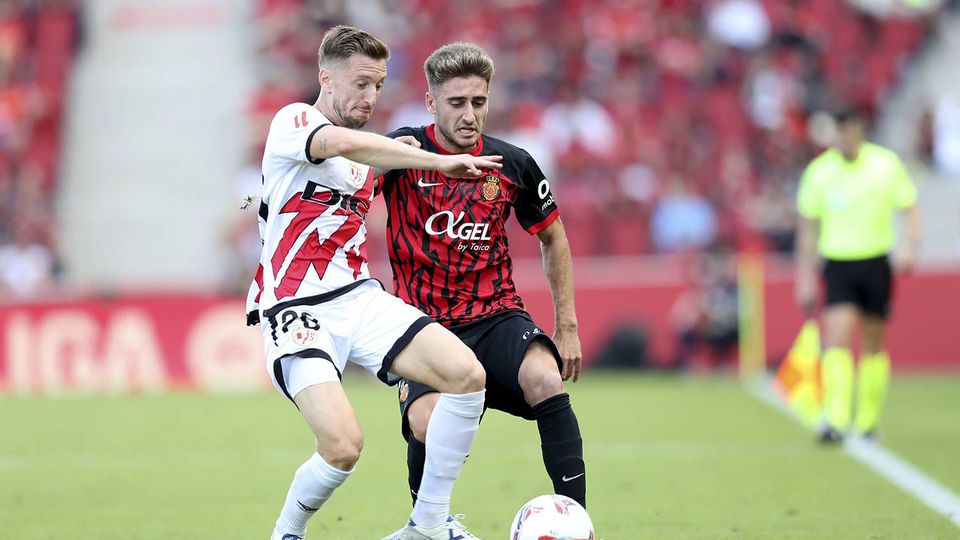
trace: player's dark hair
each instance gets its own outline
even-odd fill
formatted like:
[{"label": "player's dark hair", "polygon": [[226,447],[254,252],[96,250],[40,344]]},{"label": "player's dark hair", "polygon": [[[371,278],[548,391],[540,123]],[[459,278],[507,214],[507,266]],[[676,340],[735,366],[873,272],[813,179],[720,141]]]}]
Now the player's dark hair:
[{"label": "player's dark hair", "polygon": [[385,43],[367,32],[354,27],[343,25],[338,25],[325,32],[318,54],[318,64],[322,67],[334,62],[345,60],[353,55],[358,54],[377,60],[387,60],[390,56],[390,49]]},{"label": "player's dark hair", "polygon": [[431,91],[453,78],[473,76],[479,76],[489,83],[494,73],[494,63],[491,57],[479,46],[469,43],[451,43],[443,46],[434,51],[426,60],[424,64],[424,69],[429,87]]},{"label": "player's dark hair", "polygon": [[865,123],[866,116],[865,112],[855,107],[845,107],[836,109],[833,115],[835,121],[837,125],[842,125],[853,122]]}]

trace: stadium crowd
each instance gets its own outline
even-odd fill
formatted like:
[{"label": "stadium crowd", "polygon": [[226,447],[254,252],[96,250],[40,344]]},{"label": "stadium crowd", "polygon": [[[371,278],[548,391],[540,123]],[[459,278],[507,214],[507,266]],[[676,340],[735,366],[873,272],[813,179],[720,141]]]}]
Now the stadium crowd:
[{"label": "stadium crowd", "polygon": [[[265,125],[280,106],[298,100],[311,103],[315,100],[316,37],[335,23],[355,24],[382,36],[393,48],[388,81],[369,129],[383,133],[404,124],[422,125],[430,121],[424,110],[422,60],[440,43],[458,40],[476,42],[491,52],[497,64],[488,125],[492,134],[501,134],[527,148],[543,166],[559,199],[576,255],[630,254],[696,251],[721,239],[735,239],[744,226],[760,233],[768,249],[791,251],[795,216],[793,200],[800,169],[826,143],[817,113],[852,104],[873,114],[894,85],[906,60],[920,48],[929,20],[906,11],[883,11],[879,1],[838,2],[834,0],[613,0],[608,2],[520,0],[477,2],[437,0],[373,1],[260,0],[256,9],[263,83],[250,105],[256,133],[266,133]],[[510,246],[519,254],[537,255],[535,241]]]},{"label": "stadium crowd", "polygon": [[[530,150],[542,165],[558,197],[576,255],[689,252],[736,236],[744,227],[761,232],[769,249],[791,250],[794,224],[793,200],[799,170],[824,141],[817,114],[843,102],[874,112],[894,85],[906,61],[921,48],[930,18],[885,9],[901,0],[609,0],[499,0],[488,2],[433,0],[253,0],[260,85],[250,101],[251,134],[263,134],[275,110],[292,101],[315,101],[317,39],[330,25],[352,23],[382,37],[393,47],[389,80],[369,128],[382,133],[400,125],[430,122],[423,105],[422,61],[435,46],[453,40],[474,41],[489,50],[498,64],[488,125],[491,134],[503,136]],[[6,0],[0,3],[0,296],[28,295],[58,278],[56,194],[63,116],[71,65],[81,40],[81,3],[76,0]],[[536,242],[517,242],[511,247],[517,256],[538,255]],[[258,164],[262,148],[254,145],[249,163]]]},{"label": "stadium crowd", "polygon": [[78,45],[79,27],[79,9],[76,0],[4,0],[0,5],[0,298],[29,296],[48,286],[55,280],[58,267],[55,238],[56,213],[55,209],[62,115],[73,54]]}]

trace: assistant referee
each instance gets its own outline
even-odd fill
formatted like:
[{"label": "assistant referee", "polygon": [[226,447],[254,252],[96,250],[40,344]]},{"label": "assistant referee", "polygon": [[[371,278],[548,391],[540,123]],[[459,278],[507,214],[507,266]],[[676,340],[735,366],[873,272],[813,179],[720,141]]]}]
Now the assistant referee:
[{"label": "assistant referee", "polygon": [[[821,370],[823,387],[823,420],[819,436],[823,442],[840,442],[853,423],[854,431],[869,438],[874,437],[889,382],[890,358],[884,348],[884,333],[891,302],[893,279],[889,257],[894,247],[894,217],[897,211],[905,211],[907,235],[898,254],[898,267],[908,271],[914,267],[919,236],[919,218],[916,206],[916,189],[899,157],[891,150],[865,141],[864,117],[854,109],[836,113],[837,143],[810,163],[801,177],[797,205],[800,216],[796,246],[796,300],[808,313],[812,313],[816,292],[817,252],[824,260],[822,275],[826,286],[826,298],[823,319],[824,347]],[[854,330],[861,326],[861,355],[856,383],[856,405],[854,418],[854,364],[851,346]]]}]

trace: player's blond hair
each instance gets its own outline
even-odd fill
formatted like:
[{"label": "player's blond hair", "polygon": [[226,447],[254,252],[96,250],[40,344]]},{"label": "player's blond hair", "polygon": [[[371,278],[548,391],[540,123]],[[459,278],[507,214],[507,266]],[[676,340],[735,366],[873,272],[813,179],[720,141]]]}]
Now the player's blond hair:
[{"label": "player's blond hair", "polygon": [[345,60],[354,54],[360,54],[375,60],[387,60],[390,56],[390,49],[385,43],[367,32],[354,27],[343,25],[338,25],[326,32],[318,52],[318,63],[320,67],[329,66],[330,63]]},{"label": "player's blond hair", "polygon": [[478,76],[484,79],[488,85],[495,71],[493,59],[480,47],[471,43],[458,42],[442,46],[433,52],[425,61],[424,68],[429,88],[433,91],[451,79],[459,77]]}]

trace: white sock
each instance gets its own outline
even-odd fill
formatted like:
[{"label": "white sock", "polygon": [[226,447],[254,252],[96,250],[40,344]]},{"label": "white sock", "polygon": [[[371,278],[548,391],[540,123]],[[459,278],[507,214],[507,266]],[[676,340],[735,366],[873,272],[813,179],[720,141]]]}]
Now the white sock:
[{"label": "white sock", "polygon": [[422,480],[411,518],[417,525],[430,528],[445,522],[449,514],[450,499],[454,483],[469,453],[476,435],[484,403],[485,389],[477,392],[462,394],[454,394],[442,393],[431,416],[426,436],[426,458]]},{"label": "white sock", "polygon": [[276,532],[283,534],[294,534],[301,537],[305,534],[307,521],[330,497],[336,488],[340,486],[353,471],[355,467],[349,471],[344,471],[337,469],[325,462],[319,454],[315,453],[298,468],[295,474],[279,517],[276,523]]}]

